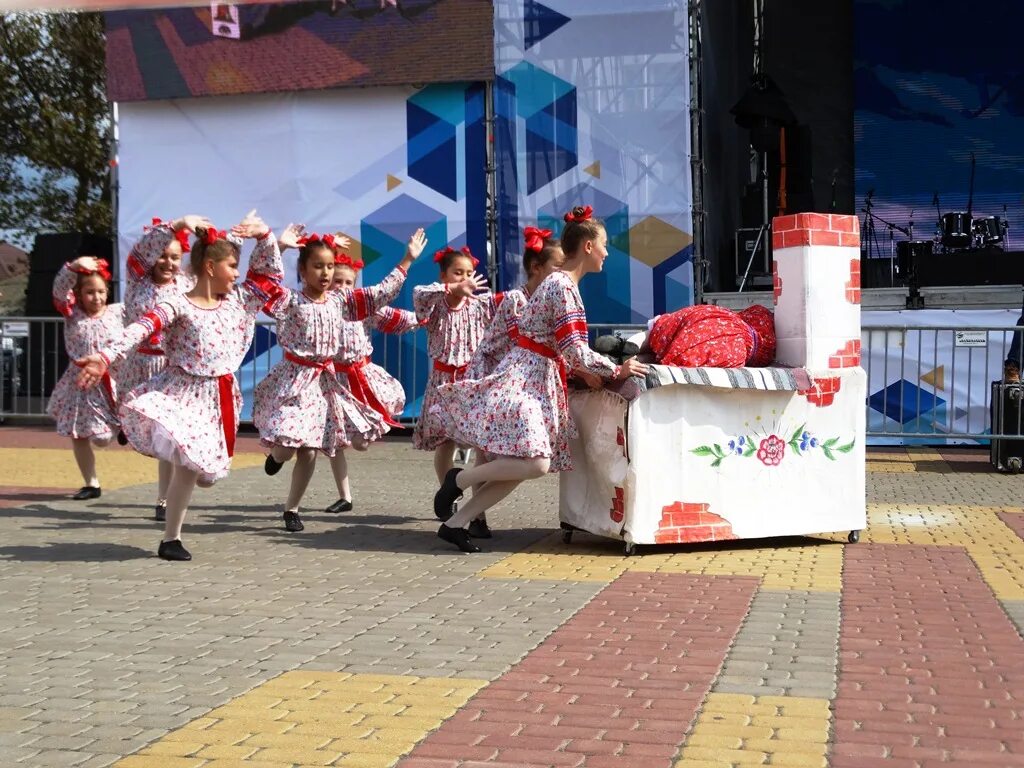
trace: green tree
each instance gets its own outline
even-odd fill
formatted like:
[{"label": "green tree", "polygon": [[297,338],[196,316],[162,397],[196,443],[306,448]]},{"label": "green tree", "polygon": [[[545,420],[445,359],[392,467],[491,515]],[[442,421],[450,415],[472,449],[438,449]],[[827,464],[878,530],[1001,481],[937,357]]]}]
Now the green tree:
[{"label": "green tree", "polygon": [[0,104],[5,112],[0,120],[0,230],[10,230],[28,241],[36,232],[80,230],[109,235],[112,230],[110,183],[110,114],[105,92],[105,50],[103,20],[100,13],[55,13],[27,12],[0,14]]}]

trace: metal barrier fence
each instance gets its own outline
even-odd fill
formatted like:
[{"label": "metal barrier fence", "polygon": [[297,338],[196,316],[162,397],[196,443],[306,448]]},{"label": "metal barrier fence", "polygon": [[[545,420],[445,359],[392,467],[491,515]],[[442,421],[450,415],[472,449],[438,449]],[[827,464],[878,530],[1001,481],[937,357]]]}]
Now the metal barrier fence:
[{"label": "metal barrier fence", "polygon": [[[1022,430],[1020,402],[1010,403],[1010,420],[1002,419],[990,432],[993,382],[1002,381],[1003,367],[1015,330],[1024,333],[1024,328],[972,328],[893,326],[863,326],[862,331],[862,364],[868,375],[867,436],[897,441],[982,440],[1019,436]],[[64,348],[62,318],[12,317],[0,319],[0,418],[45,418],[48,400],[53,387],[70,364]],[[246,398],[243,421],[247,421],[253,389],[282,355],[273,341],[273,321],[259,320],[251,349],[237,375]],[[417,370],[418,355],[400,355],[392,337],[374,334],[374,360],[404,382],[420,382],[426,372]],[[644,330],[646,326],[627,324],[590,324],[591,338],[616,331],[626,334]],[[423,394],[407,386],[408,402],[414,402]],[[403,371],[403,358],[409,362]]]}]

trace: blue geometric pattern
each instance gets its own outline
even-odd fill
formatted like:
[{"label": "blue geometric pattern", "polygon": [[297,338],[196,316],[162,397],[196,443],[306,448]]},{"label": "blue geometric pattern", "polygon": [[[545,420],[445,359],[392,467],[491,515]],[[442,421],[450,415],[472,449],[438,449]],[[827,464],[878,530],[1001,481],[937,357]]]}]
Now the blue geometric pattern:
[{"label": "blue geometric pattern", "polygon": [[693,253],[693,246],[690,245],[653,268],[654,282],[654,295],[653,314],[658,315],[691,305],[693,299],[691,286],[692,272],[689,266]]},{"label": "blue geometric pattern", "polygon": [[[931,425],[932,419],[939,424],[946,424],[945,410],[946,400],[929,392],[906,380],[900,380],[871,395],[869,401],[870,408],[903,425],[907,425],[916,420],[920,423],[924,422],[928,425],[926,429],[914,431],[936,431]],[[940,408],[942,415],[940,420],[939,415]]]},{"label": "blue geometric pattern", "polygon": [[459,146],[465,143],[465,135],[460,136],[459,128],[466,120],[466,84],[446,84],[428,85],[407,100],[407,133],[408,173],[410,177],[453,200],[461,200],[465,194],[465,182],[464,149]]},{"label": "blue geometric pattern", "polygon": [[527,193],[531,194],[576,166],[578,162],[577,113],[576,88],[571,84],[526,61],[522,61],[500,77],[514,87],[517,115],[525,120],[526,127],[525,148]]},{"label": "blue geometric pattern", "polygon": [[569,22],[570,18],[534,0],[525,0],[524,7],[524,20],[525,48],[529,49],[539,42],[553,33]]}]

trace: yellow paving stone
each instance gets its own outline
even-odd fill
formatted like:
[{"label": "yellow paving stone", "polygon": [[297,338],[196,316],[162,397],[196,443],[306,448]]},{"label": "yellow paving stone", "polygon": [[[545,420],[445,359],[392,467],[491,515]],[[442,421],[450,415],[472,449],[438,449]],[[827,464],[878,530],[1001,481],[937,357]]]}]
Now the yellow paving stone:
[{"label": "yellow paving stone", "polygon": [[784,766],[787,768],[828,768],[828,762],[826,757],[806,754],[792,753],[773,753],[770,758],[769,765],[774,766]]},{"label": "yellow paving stone", "polygon": [[[81,477],[70,450],[53,448],[0,448],[0,485],[20,487],[40,487],[44,488],[63,487],[72,488],[80,485]],[[96,450],[97,472],[103,488],[112,490],[140,484],[155,483],[157,476],[157,461],[126,449]],[[257,453],[238,453],[233,459],[232,468],[242,468],[262,465],[263,457]]]},{"label": "yellow paving stone", "polygon": [[210,717],[202,717],[187,724],[184,728],[195,730],[203,730],[219,722],[219,719]]},{"label": "yellow paving stone", "polygon": [[693,758],[716,761],[728,762],[734,765],[744,766],[749,765],[761,765],[767,763],[768,754],[751,751],[716,748],[692,747],[683,747],[682,758]]},{"label": "yellow paving stone", "polygon": [[203,748],[196,756],[211,759],[226,759],[244,760],[254,754],[258,748],[238,745],[224,745],[210,745]]},{"label": "yellow paving stone", "polygon": [[[827,746],[831,713],[828,700],[782,696],[756,696],[711,693],[707,697],[694,724],[683,745],[680,759],[674,767],[686,766],[694,759],[729,761],[735,766],[754,764],[791,765],[795,768],[816,767],[824,764]],[[723,714],[735,718],[743,711],[750,713],[750,724],[717,721]]]},{"label": "yellow paving stone", "polygon": [[730,761],[722,761],[698,759],[683,758],[674,764],[678,768],[733,768],[733,763]]},{"label": "yellow paving stone", "polygon": [[285,748],[262,749],[253,756],[254,761],[293,763],[300,763],[306,765],[329,766],[342,756],[341,752],[334,750],[304,750]]},{"label": "yellow paving stone", "polygon": [[161,741],[151,744],[142,750],[139,754],[154,755],[163,755],[185,757],[193,756],[201,750],[206,744],[200,741],[195,740],[191,741]]},{"label": "yellow paving stone", "polygon": [[204,759],[168,756],[162,755],[133,755],[122,759],[114,764],[115,768],[199,768],[208,762]]},{"label": "yellow paving stone", "polygon": [[513,554],[482,570],[479,576],[506,579],[531,579],[611,582],[625,571],[755,576],[761,578],[765,589],[788,589],[838,593],[841,587],[843,547],[821,538],[807,538],[804,543],[782,546],[772,542],[759,546],[750,542],[724,542],[713,550],[678,552],[651,552],[640,558],[628,558],[619,553],[619,547],[612,541],[588,541],[566,547],[557,535],[544,538],[523,552]]},{"label": "yellow paving stone", "polygon": [[[488,681],[450,678],[431,685],[416,677],[301,671],[287,672],[201,717],[203,728],[194,727],[198,720],[168,734],[146,749],[150,754],[132,756],[137,760],[192,760],[186,764],[167,763],[167,768],[203,768],[234,765],[256,768],[267,766],[332,765],[354,768],[387,768],[468,701]],[[158,763],[118,764],[117,768],[160,768]],[[198,759],[178,757],[193,752],[204,755]],[[392,703],[400,696],[405,696],[405,704]],[[359,706],[367,711],[343,711]]]}]

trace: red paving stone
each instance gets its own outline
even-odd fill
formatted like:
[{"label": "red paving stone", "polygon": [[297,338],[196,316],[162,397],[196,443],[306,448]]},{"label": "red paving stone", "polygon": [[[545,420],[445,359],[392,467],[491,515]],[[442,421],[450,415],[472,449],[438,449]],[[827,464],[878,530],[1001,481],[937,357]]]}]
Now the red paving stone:
[{"label": "red paving stone", "polygon": [[963,764],[1024,766],[1024,642],[965,551],[954,547],[863,544],[847,548],[844,562],[839,681],[835,703],[834,740],[830,753],[831,768],[884,764],[902,759],[904,765]]},{"label": "red paving stone", "polygon": [[1017,533],[1018,536],[1024,539],[1024,514],[1020,513],[1004,513],[997,513],[1001,520]]},{"label": "red paving stone", "polygon": [[698,575],[625,573],[507,673],[480,691],[465,707],[419,744],[397,768],[439,768],[451,766],[586,766],[590,768],[669,768],[748,610],[759,580],[745,577],[706,577]]}]

